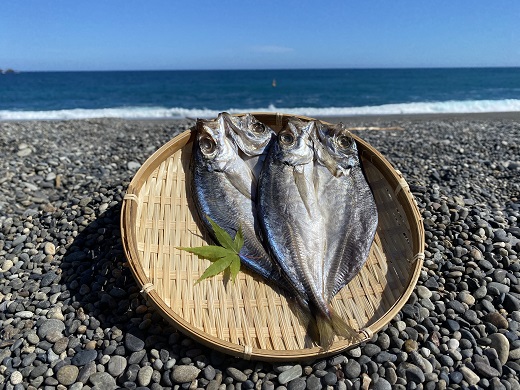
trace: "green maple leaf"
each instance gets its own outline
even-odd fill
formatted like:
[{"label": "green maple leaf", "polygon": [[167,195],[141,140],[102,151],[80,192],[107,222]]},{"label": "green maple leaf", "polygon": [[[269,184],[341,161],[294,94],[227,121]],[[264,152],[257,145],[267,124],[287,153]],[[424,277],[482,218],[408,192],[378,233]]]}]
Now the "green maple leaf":
[{"label": "green maple leaf", "polygon": [[204,272],[196,282],[197,283],[203,280],[216,275],[225,271],[229,268],[231,280],[234,282],[240,269],[240,260],[239,253],[244,243],[244,239],[240,226],[234,239],[208,216],[207,217],[213,229],[216,240],[219,245],[210,245],[198,247],[177,247],[177,248],[194,254],[201,258],[207,259],[213,262]]}]

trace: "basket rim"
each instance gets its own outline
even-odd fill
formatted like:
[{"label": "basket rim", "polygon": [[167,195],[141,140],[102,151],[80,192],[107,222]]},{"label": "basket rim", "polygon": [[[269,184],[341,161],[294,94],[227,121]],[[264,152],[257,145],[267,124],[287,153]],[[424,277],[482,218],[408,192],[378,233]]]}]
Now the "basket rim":
[{"label": "basket rim", "polygon": [[[410,226],[412,251],[415,255],[406,288],[386,313],[361,331],[364,337],[359,343],[352,344],[345,340],[336,341],[329,350],[324,351],[318,346],[297,350],[270,350],[240,345],[229,342],[208,334],[192,325],[166,305],[155,289],[143,270],[137,248],[137,241],[132,219],[136,212],[138,195],[142,185],[155,169],[170,156],[192,141],[194,134],[194,126],[173,138],[158,149],[146,160],[131,180],[123,200],[120,221],[120,225],[123,248],[133,275],[142,293],[154,307],[162,313],[165,318],[183,333],[210,347],[222,352],[247,359],[253,358],[266,361],[311,360],[332,355],[356,346],[370,338],[393,319],[407,301],[414,289],[422,268],[425,244],[423,223],[417,204],[404,178],[379,151],[353,133],[352,135],[356,142],[361,145],[360,149],[363,158],[367,159],[381,171],[391,186],[406,214]],[[289,117],[295,117],[307,121],[316,119],[309,117],[284,113],[262,112],[251,112],[259,121],[272,126],[279,126]],[[242,116],[246,113],[239,113],[234,116]],[[325,124],[331,123],[321,120]]]}]

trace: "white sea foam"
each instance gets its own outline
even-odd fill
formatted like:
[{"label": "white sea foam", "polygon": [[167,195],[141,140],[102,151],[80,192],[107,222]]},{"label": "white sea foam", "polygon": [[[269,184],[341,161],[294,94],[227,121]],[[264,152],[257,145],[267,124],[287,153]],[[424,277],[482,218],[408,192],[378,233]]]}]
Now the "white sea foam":
[{"label": "white sea foam", "polygon": [[81,109],[38,111],[22,111],[0,110],[0,120],[60,120],[98,118],[105,117],[112,118],[141,119],[188,118],[209,118],[214,117],[221,111],[226,111],[230,113],[251,112],[279,112],[310,116],[340,116],[373,115],[424,114],[457,113],[509,112],[520,112],[520,99],[507,99],[505,100],[480,100],[406,103],[375,106],[351,107],[329,107],[325,108],[309,107],[286,108],[273,106],[254,108],[236,108],[222,107],[223,110],[152,107],[132,107],[93,109]]}]

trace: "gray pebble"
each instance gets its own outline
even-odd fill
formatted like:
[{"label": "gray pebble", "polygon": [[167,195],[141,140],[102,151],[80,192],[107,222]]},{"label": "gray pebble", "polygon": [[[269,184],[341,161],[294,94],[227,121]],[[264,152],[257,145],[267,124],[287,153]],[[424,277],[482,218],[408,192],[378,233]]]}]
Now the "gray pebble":
[{"label": "gray pebble", "polygon": [[113,377],[117,377],[121,375],[123,373],[127,366],[127,360],[122,356],[120,356],[116,355],[111,357],[108,363],[108,368],[107,366],[108,371]]},{"label": "gray pebble", "polygon": [[390,382],[383,378],[379,378],[372,386],[372,390],[391,390],[392,388],[392,384],[391,386]]},{"label": "gray pebble", "polygon": [[129,351],[134,352],[142,351],[145,345],[144,341],[142,340],[138,337],[130,333],[127,333],[125,337],[125,346]]},{"label": "gray pebble", "polygon": [[89,379],[93,386],[100,390],[112,390],[116,388],[117,388],[116,382],[114,378],[109,374],[105,372],[96,372],[91,375]]},{"label": "gray pebble", "polygon": [[287,389],[290,390],[305,390],[306,386],[306,382],[304,378],[300,377],[299,377],[290,381],[287,385]]},{"label": "gray pebble", "polygon": [[203,369],[203,373],[204,377],[205,378],[210,381],[214,379],[216,374],[216,372],[214,368],[210,365],[208,365]]},{"label": "gray pebble", "polygon": [[201,370],[193,366],[181,365],[173,368],[171,375],[172,381],[179,383],[185,383],[190,382],[197,378]]},{"label": "gray pebble", "polygon": [[61,385],[69,386],[76,382],[79,372],[79,368],[75,366],[71,365],[66,365],[62,367],[57,371],[57,379]]},{"label": "gray pebble", "polygon": [[485,363],[481,361],[479,361],[474,364],[476,372],[483,377],[488,378],[498,377],[501,374],[496,369]]},{"label": "gray pebble", "polygon": [[321,380],[314,375],[311,374],[307,379],[306,382],[306,386],[308,390],[318,390],[322,388],[321,381]]},{"label": "gray pebble", "polygon": [[349,379],[354,379],[359,377],[361,373],[361,368],[360,364],[356,361],[352,359],[349,359],[347,363],[345,364],[344,371],[345,377]]},{"label": "gray pebble", "polygon": [[140,386],[144,386],[144,387],[148,386],[151,380],[153,372],[153,368],[150,366],[143,366],[139,371],[137,377],[137,382]]},{"label": "gray pebble", "polygon": [[83,350],[78,353],[72,358],[71,363],[76,366],[82,366],[94,361],[97,357],[97,351],[95,350]]},{"label": "gray pebble", "polygon": [[42,339],[46,337],[48,333],[53,332],[63,332],[65,329],[65,325],[62,321],[55,319],[44,319],[38,327],[37,334],[40,339]]},{"label": "gray pebble", "polygon": [[302,366],[298,364],[286,370],[280,374],[279,374],[278,378],[278,382],[281,384],[286,384],[296,378],[301,376],[303,372]]}]

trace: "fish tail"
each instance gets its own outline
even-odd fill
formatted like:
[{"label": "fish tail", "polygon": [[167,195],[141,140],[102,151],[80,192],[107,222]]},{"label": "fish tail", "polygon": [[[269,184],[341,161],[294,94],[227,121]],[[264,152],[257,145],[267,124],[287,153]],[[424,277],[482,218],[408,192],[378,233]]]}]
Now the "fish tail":
[{"label": "fish tail", "polygon": [[292,303],[290,307],[293,313],[298,319],[300,323],[306,330],[310,337],[314,342],[318,342],[319,338],[319,334],[315,317],[314,317],[308,304],[305,300],[300,297],[296,297],[289,298]]},{"label": "fish tail", "polygon": [[328,350],[331,346],[336,335],[344,338],[353,342],[356,342],[361,340],[359,333],[352,328],[344,319],[337,314],[333,308],[329,304],[329,311],[330,317],[320,313],[316,315],[316,323],[319,335],[319,344],[323,350]]}]

